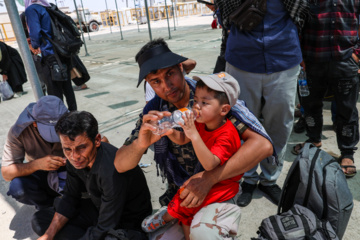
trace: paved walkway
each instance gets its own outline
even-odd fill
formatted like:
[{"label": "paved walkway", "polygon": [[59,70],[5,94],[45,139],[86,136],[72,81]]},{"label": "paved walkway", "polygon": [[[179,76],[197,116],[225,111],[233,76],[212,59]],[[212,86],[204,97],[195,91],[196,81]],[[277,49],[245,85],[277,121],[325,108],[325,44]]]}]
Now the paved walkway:
[{"label": "paved walkway", "polygon": [[[89,89],[76,92],[78,109],[92,112],[98,120],[101,133],[105,134],[115,146],[120,147],[134,126],[137,117],[145,103],[143,87],[136,88],[138,73],[138,67],[134,59],[135,54],[149,39],[147,25],[141,25],[139,33],[136,25],[123,28],[124,40],[120,40],[120,34],[117,28],[113,28],[111,34],[108,29],[91,35],[91,42],[85,34],[88,52],[90,56],[86,56],[83,48],[80,54],[92,77],[88,83]],[[166,20],[152,22],[152,38],[162,37],[166,39],[171,49],[175,52],[196,60],[198,64],[191,75],[212,73],[215,62],[220,50],[221,30],[211,30],[210,25],[213,16],[200,16],[196,17],[183,17],[178,20],[179,24],[174,32],[172,19],[170,22],[172,39],[168,40],[168,30]],[[30,220],[35,208],[19,204],[5,195],[9,184],[0,177],[0,230],[2,239],[35,239],[38,237],[31,231]],[[264,197],[260,191],[256,190],[253,202],[247,207],[242,209],[242,215],[240,231],[240,239],[249,239],[256,236],[257,229],[262,219],[276,213],[277,207]],[[0,156],[1,156],[7,132],[22,110],[31,102],[35,100],[29,82],[23,86],[27,93],[19,98],[0,103]],[[357,239],[360,234],[358,224],[360,220],[359,204],[360,198],[360,174],[347,181],[354,196],[355,207],[344,239]],[[153,208],[159,208],[158,197],[165,191],[165,186],[156,175],[156,169],[151,159],[153,154],[150,152],[142,158],[141,163],[152,163],[150,167],[144,169],[152,195]],[[331,130],[330,111],[327,106],[324,115],[323,149],[338,154],[335,133]],[[277,183],[282,186],[286,173],[295,157],[289,150],[295,144],[306,139],[306,135],[293,133],[289,141],[289,148],[286,153],[283,171]],[[360,159],[359,151],[355,156],[356,160]]]}]

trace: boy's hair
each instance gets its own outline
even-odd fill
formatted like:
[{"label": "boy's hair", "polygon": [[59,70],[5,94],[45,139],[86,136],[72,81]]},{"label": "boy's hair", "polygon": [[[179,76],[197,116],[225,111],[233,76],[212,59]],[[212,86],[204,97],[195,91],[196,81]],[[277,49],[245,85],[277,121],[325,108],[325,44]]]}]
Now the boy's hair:
[{"label": "boy's hair", "polygon": [[196,89],[199,88],[204,88],[209,92],[214,92],[214,98],[218,100],[220,104],[221,105],[226,104],[230,104],[227,96],[225,92],[221,92],[216,90],[214,90],[208,87],[202,80],[198,80],[196,85]]}]

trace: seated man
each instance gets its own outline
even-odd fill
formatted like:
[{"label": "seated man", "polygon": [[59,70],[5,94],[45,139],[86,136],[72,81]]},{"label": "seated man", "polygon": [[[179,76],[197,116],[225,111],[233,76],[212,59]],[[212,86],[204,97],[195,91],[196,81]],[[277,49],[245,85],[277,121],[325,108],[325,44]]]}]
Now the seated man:
[{"label": "seated man", "polygon": [[[53,205],[54,198],[59,195],[65,183],[66,174],[65,169],[65,161],[60,142],[54,127],[59,118],[68,111],[64,104],[58,97],[52,96],[44,96],[35,103],[30,103],[20,115],[16,122],[11,128],[8,134],[4,147],[1,170],[3,178],[7,181],[11,181],[7,195],[11,196],[16,200],[24,204],[33,205],[38,209],[45,208]],[[24,162],[26,157],[27,163]]]},{"label": "seated man", "polygon": [[[167,137],[152,134],[156,128],[151,124],[165,116],[169,116],[172,111],[181,108],[192,108],[194,101],[195,80],[184,77],[182,63],[187,59],[172,52],[163,39],[156,39],[144,45],[136,56],[136,60],[140,67],[138,86],[145,78],[157,94],[145,107],[133,131],[122,147],[117,152],[114,164],[118,172],[125,172],[136,167],[142,156],[150,145],[155,143],[155,160],[164,179],[168,180],[168,188],[164,195],[159,199],[162,206],[167,206],[179,188],[183,185],[184,189],[180,195],[183,200],[181,206],[188,207],[196,207],[200,206],[211,188],[217,183],[239,175],[251,169],[264,158],[269,157],[269,162],[274,160],[271,141],[265,131],[257,120],[239,100],[229,113],[229,119],[234,125],[244,143],[240,149],[224,164],[210,171],[203,171],[201,166],[190,143],[181,146],[171,142]],[[227,208],[215,207],[211,204],[194,216],[194,222],[198,223],[196,228],[190,228],[190,234],[193,239],[211,239],[219,234],[219,228],[225,237],[229,232],[228,226],[236,225],[235,221],[239,220],[238,212],[232,212],[225,222],[221,222],[222,217],[214,213]],[[156,233],[152,237],[156,239],[161,239]],[[168,239],[178,239],[172,235]],[[237,203],[232,198],[230,203]],[[164,240],[166,235],[162,235]],[[172,132],[168,131],[165,135]],[[207,226],[216,226],[210,228]]]},{"label": "seated man", "polygon": [[124,173],[118,173],[113,164],[117,148],[107,143],[101,141],[101,137],[98,131],[98,123],[92,114],[85,112],[74,112],[66,113],[59,121],[55,127],[56,131],[59,135],[64,153],[68,160],[66,164],[68,174],[63,196],[55,200],[54,208],[43,209],[34,214],[32,221],[33,230],[41,237],[38,239],[59,239],[63,240],[86,239],[103,239],[108,235],[116,235],[138,240],[147,239],[141,228],[141,221],[152,212],[149,190],[143,172],[138,166]]}]

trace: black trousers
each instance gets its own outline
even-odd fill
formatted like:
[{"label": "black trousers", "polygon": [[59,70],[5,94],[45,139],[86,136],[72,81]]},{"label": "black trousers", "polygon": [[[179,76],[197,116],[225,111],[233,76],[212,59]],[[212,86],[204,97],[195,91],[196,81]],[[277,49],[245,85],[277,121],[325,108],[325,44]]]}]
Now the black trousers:
[{"label": "black trousers", "polygon": [[[81,239],[84,235],[89,227],[95,226],[99,217],[99,213],[97,209],[90,199],[81,199],[80,207],[78,213],[75,218],[70,219],[66,225],[58,232],[54,239],[57,240],[72,240]],[[55,213],[54,207],[49,207],[51,208],[46,208],[39,211],[34,214],[31,221],[33,230],[37,235],[41,236],[45,233],[49,226],[52,220]],[[145,233],[133,230],[120,229],[122,230],[117,230],[112,230],[110,234],[104,238],[105,240],[109,239],[115,239],[140,240],[147,239]],[[114,235],[118,235],[126,238],[116,237],[114,238]],[[56,199],[54,205],[56,205],[57,203]],[[118,231],[120,231],[124,234],[122,234]]]},{"label": "black trousers", "polygon": [[43,65],[43,77],[44,77],[48,95],[53,95],[59,97],[63,102],[63,95],[65,96],[67,105],[70,111],[77,110],[77,104],[76,102],[74,90],[73,90],[71,81],[70,76],[70,71],[68,68],[68,79],[65,81],[53,81],[51,75],[50,68],[47,63],[46,65],[46,59]]},{"label": "black trousers", "polygon": [[309,85],[310,95],[306,97],[302,97],[301,102],[305,112],[306,126],[307,135],[311,142],[320,142],[321,140],[323,121],[322,109],[323,105],[323,98],[328,87],[332,89],[335,95],[336,107],[337,105],[335,122],[337,127],[336,134],[338,147],[341,152],[342,157],[352,158],[357,144],[359,140],[359,133],[358,112],[356,105],[359,94],[359,76],[358,72],[359,66],[352,57],[341,61],[317,62],[306,61],[306,69],[308,85]]}]

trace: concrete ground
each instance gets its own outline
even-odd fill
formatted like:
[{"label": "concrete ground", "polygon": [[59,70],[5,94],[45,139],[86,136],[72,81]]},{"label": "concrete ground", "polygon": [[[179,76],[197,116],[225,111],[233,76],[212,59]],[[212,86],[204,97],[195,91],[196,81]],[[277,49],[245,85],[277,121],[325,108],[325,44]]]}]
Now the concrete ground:
[{"label": "concrete ground", "polygon": [[[134,126],[137,117],[145,103],[143,87],[136,88],[138,73],[138,67],[134,59],[135,54],[149,39],[147,25],[141,25],[139,33],[136,25],[123,28],[124,40],[120,40],[120,34],[118,28],[112,28],[112,34],[107,28],[91,35],[91,40],[85,35],[89,56],[85,56],[84,48],[80,54],[92,78],[87,84],[90,89],[76,92],[76,96],[79,110],[91,111],[98,120],[101,133],[107,136],[113,145],[120,147]],[[212,73],[215,62],[220,50],[221,36],[221,30],[211,30],[210,25],[213,16],[197,16],[179,18],[175,32],[172,19],[170,21],[172,39],[168,40],[168,32],[166,20],[151,23],[153,28],[152,33],[153,38],[162,37],[166,39],[171,49],[175,52],[196,60],[197,64],[191,75]],[[17,203],[6,195],[9,183],[4,181],[0,176],[0,230],[2,239],[34,239],[38,238],[31,230],[30,220],[35,208]],[[242,216],[239,234],[240,239],[249,239],[256,236],[256,232],[263,218],[276,214],[277,207],[268,200],[260,191],[256,190],[254,194],[254,198],[250,205],[242,209]],[[7,132],[24,108],[35,99],[29,82],[23,85],[26,92],[22,97],[0,103],[0,114],[1,118],[0,133],[0,152],[2,153]],[[158,198],[165,190],[166,186],[156,174],[155,164],[152,160],[153,154],[151,151],[141,159],[141,163],[152,163],[150,167],[143,168],[152,194],[153,209],[159,208]],[[357,239],[360,234],[360,229],[357,224],[360,220],[359,204],[360,196],[358,189],[360,181],[360,174],[347,181],[353,194],[355,206],[347,230],[343,239]],[[324,109],[323,149],[338,154],[335,133],[332,131],[329,106]],[[306,140],[305,134],[297,134],[293,133],[289,140],[282,173],[277,183],[282,186],[288,170],[295,156],[291,154],[290,150],[295,144]],[[360,154],[358,151],[355,156],[356,160],[360,159]]]}]

